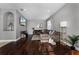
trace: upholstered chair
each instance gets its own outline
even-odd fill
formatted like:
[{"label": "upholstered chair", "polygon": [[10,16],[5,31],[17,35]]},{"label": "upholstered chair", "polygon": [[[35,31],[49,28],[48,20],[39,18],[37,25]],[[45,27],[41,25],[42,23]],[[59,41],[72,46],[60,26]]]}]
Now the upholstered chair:
[{"label": "upholstered chair", "polygon": [[33,35],[31,40],[40,40],[40,35]]},{"label": "upholstered chair", "polygon": [[40,41],[43,42],[49,42],[49,38],[50,38],[49,34],[43,33],[44,34],[40,34],[40,39],[41,37]]}]

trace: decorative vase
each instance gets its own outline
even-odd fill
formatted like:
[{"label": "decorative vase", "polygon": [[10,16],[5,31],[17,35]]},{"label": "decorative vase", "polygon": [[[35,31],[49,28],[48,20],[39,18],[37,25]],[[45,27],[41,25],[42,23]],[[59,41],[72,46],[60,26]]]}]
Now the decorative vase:
[{"label": "decorative vase", "polygon": [[77,41],[76,41],[74,45],[75,49],[75,50],[79,51],[79,40]]},{"label": "decorative vase", "polygon": [[70,47],[72,48],[70,49],[75,50],[75,47],[73,46]]}]

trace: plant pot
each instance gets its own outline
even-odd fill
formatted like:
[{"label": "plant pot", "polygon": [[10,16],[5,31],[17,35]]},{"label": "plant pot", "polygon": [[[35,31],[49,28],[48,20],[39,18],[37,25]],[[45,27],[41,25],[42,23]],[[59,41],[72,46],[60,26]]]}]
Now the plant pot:
[{"label": "plant pot", "polygon": [[73,46],[70,47],[72,48],[70,49],[75,50],[75,47]]}]

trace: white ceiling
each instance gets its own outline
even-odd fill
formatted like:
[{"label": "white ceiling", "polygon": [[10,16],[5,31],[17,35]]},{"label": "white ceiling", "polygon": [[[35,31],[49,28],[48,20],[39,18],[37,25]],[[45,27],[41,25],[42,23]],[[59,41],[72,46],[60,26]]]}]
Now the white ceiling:
[{"label": "white ceiling", "polygon": [[[27,18],[29,20],[45,20],[53,14],[63,6],[66,4],[62,3],[15,3],[13,4],[0,4],[0,7],[3,8],[11,8],[16,9],[26,17],[24,18]],[[23,8],[23,12],[22,10]]]}]

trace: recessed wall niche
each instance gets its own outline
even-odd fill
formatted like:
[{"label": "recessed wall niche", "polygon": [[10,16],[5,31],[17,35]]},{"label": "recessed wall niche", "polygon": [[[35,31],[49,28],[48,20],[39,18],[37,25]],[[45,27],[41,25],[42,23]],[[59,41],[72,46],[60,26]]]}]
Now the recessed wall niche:
[{"label": "recessed wall niche", "polygon": [[4,20],[3,22],[4,26],[3,24],[4,30],[5,31],[14,31],[14,14],[11,12],[6,12],[5,14],[4,12],[3,20]]}]

